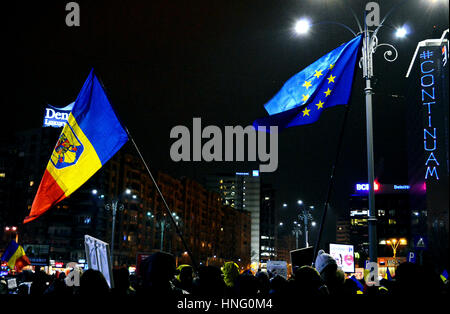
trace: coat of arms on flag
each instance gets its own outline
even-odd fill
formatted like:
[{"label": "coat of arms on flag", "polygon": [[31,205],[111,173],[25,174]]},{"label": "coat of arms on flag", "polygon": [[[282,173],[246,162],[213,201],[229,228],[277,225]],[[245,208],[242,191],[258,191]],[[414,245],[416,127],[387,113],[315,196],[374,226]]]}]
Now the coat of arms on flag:
[{"label": "coat of arms on flag", "polygon": [[51,161],[55,167],[59,169],[70,166],[76,163],[83,151],[84,147],[72,129],[68,124],[64,129],[59,138],[51,157]]}]

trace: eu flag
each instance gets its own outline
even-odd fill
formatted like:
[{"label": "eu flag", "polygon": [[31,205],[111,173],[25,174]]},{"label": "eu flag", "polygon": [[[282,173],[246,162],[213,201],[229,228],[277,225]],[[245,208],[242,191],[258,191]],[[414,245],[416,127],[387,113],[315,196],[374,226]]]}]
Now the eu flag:
[{"label": "eu flag", "polygon": [[256,129],[259,126],[266,126],[268,130],[270,126],[278,126],[279,130],[290,127],[314,123],[318,120],[322,112],[327,108],[338,105],[344,105],[348,103],[350,96],[357,61],[363,36],[359,35],[352,40],[344,44],[325,55],[289,79],[275,96],[269,101],[264,106],[270,116],[258,119],[253,124]]}]

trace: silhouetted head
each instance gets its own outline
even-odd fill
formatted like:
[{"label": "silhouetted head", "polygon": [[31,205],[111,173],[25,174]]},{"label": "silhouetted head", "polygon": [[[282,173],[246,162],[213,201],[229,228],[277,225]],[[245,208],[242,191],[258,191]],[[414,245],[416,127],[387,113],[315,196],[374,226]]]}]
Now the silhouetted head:
[{"label": "silhouetted head", "polygon": [[97,270],[89,269],[82,274],[80,281],[80,295],[87,296],[98,296],[105,295],[109,293],[109,286],[105,278],[101,272]]},{"label": "silhouetted head", "polygon": [[314,268],[310,266],[302,266],[295,271],[294,276],[294,283],[293,285],[295,292],[304,295],[309,295],[314,296],[320,294],[319,289],[323,285],[322,279],[318,271]]},{"label": "silhouetted head", "polygon": [[174,277],[176,268],[175,267],[175,261],[174,256],[170,254],[165,252],[156,252],[151,255],[144,260],[141,265],[140,270],[140,274],[142,279],[143,287],[146,288],[160,286],[162,285],[167,286]]}]

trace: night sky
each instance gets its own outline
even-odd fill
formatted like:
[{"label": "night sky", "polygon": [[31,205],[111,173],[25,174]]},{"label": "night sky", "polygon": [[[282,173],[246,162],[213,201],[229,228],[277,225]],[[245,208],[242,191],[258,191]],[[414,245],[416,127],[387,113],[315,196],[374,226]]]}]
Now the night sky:
[{"label": "night sky", "polygon": [[[300,37],[293,33],[293,25],[298,18],[308,16],[314,21],[337,21],[358,29],[351,14],[342,1],[317,0],[166,1],[78,1],[81,9],[81,27],[67,27],[65,23],[67,1],[43,1],[2,7],[2,64],[3,90],[1,94],[1,138],[8,138],[18,130],[40,127],[46,104],[62,107],[74,101],[92,66],[105,85],[108,95],[118,114],[133,135],[153,171],[161,170],[176,177],[187,176],[202,181],[206,173],[247,171],[258,168],[257,162],[172,162],[168,151],[174,140],[169,137],[170,128],[180,124],[192,128],[192,117],[201,117],[203,126],[249,125],[256,119],[266,115],[263,105],[278,91],[287,79],[323,55],[352,38],[352,33],[335,26],[317,25],[308,36]],[[410,0],[393,14],[379,34],[380,41],[394,44],[399,50],[399,59],[393,63],[384,62],[382,46],[375,56],[374,103],[375,174],[380,183],[407,184],[405,111],[408,105],[403,98],[410,82],[404,77],[418,41],[439,37],[448,26],[448,1],[441,1],[432,6],[425,0]],[[286,202],[291,206],[280,212],[284,217],[295,214],[295,201],[300,198],[308,205],[314,205],[321,213],[345,107],[340,106],[327,110],[316,124],[288,129],[279,134],[279,166],[277,172],[261,175],[262,182],[272,183],[277,190],[277,207]],[[335,215],[346,212],[348,198],[356,182],[367,182],[364,105],[362,71],[357,70],[349,117],[337,172],[330,221],[334,222]],[[392,28],[405,23],[410,27],[410,35],[403,40],[395,39]],[[352,1],[352,7],[361,18],[366,1]],[[382,17],[397,1],[384,1],[380,2]]]}]

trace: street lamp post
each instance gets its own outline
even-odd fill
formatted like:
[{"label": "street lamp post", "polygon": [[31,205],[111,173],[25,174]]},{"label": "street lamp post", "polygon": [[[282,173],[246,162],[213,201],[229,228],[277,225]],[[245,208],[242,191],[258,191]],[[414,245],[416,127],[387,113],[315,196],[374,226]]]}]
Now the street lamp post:
[{"label": "street lamp post", "polygon": [[164,241],[164,234],[166,223],[165,219],[161,219],[160,224],[161,231],[160,242],[160,250],[163,251]]},{"label": "street lamp post", "polygon": [[15,242],[18,243],[18,228],[15,226],[6,226],[5,229],[5,233],[10,233],[14,232],[15,234]]},{"label": "street lamp post", "polygon": [[118,209],[122,211],[124,209],[124,205],[123,204],[119,204],[117,199],[116,199],[111,202],[111,204],[106,204],[105,207],[107,210],[111,210],[112,212],[112,228],[111,241],[110,258],[111,266],[113,266],[114,258],[113,259],[114,253],[114,244],[115,230],[116,214]]},{"label": "street lamp post", "polygon": [[298,215],[299,219],[303,221],[303,226],[305,237],[305,246],[306,248],[309,247],[309,224],[311,220],[312,222],[312,216],[310,211],[314,209],[314,206],[310,206],[309,209],[308,209],[303,206],[303,202],[299,203],[302,207],[300,214]]},{"label": "street lamp post", "polygon": [[399,239],[394,238],[386,241],[386,244],[390,245],[393,250],[393,258],[396,259],[396,255],[398,246],[401,245],[405,245],[407,244],[407,240],[403,238]]},{"label": "street lamp post", "polygon": [[295,236],[296,242],[296,249],[300,248],[299,247],[298,242],[299,235],[303,234],[302,233],[300,224],[297,223],[297,221],[294,221],[294,224],[293,231],[292,231]]},{"label": "street lamp post", "polygon": [[[160,220],[159,223],[160,229],[161,227],[160,233],[161,231],[160,242],[160,250],[163,251],[164,247],[164,239],[165,229],[170,227],[170,221],[166,220],[168,219],[166,215],[164,214]],[[175,213],[172,213],[173,221],[175,221],[175,225],[177,228],[180,224],[181,226],[181,220],[179,216]]]},{"label": "street lamp post", "polygon": [[[395,47],[390,44],[384,43],[378,43],[378,39],[377,34],[385,21],[398,7],[407,1],[404,0],[397,3],[385,16],[374,31],[369,31],[366,21],[366,16],[364,16],[364,28],[363,30],[356,15],[349,5],[348,7],[352,13],[359,27],[359,34],[363,34],[362,43],[362,56],[360,62],[360,67],[362,67],[365,84],[364,92],[365,96],[366,112],[366,127],[367,149],[367,164],[369,193],[368,197],[369,209],[368,222],[369,244],[369,256],[371,261],[377,261],[377,238],[376,225],[377,221],[376,216],[374,188],[374,163],[373,140],[372,102],[373,88],[372,90],[371,79],[373,76],[373,56],[378,47],[384,46],[388,48],[384,53],[384,59],[389,62],[395,61],[398,57],[398,53]],[[323,22],[312,24],[304,21],[295,25],[295,29],[298,34],[303,34],[307,32],[312,25],[321,24],[333,24],[341,26],[350,31],[354,36],[358,35],[349,27],[341,23],[335,22]],[[319,244],[328,202],[329,195],[328,194],[317,244]],[[407,33],[407,29],[403,28],[396,31],[397,37],[404,37]],[[334,166],[331,177],[331,183],[334,176]]]}]

